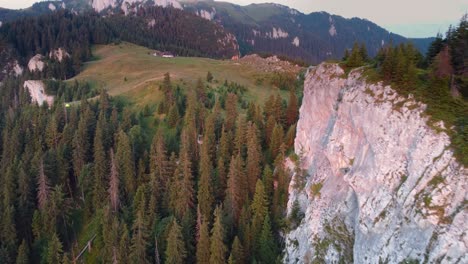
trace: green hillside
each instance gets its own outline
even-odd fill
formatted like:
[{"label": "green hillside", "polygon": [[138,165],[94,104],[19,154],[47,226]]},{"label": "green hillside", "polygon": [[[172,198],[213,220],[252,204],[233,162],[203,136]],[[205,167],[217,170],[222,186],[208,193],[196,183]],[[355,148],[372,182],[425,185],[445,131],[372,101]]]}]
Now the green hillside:
[{"label": "green hillside", "polygon": [[85,64],[84,68],[80,74],[67,82],[76,80],[90,82],[96,89],[105,88],[111,96],[124,95],[138,104],[158,103],[161,97],[159,86],[162,82],[165,73],[169,72],[174,82],[182,87],[194,87],[199,78],[205,79],[208,71],[214,75],[214,81],[208,85],[215,89],[226,81],[234,82],[247,88],[246,97],[250,100],[263,104],[270,94],[280,92],[285,96],[288,91],[282,91],[267,81],[259,81],[268,77],[270,73],[263,72],[251,66],[241,62],[226,60],[216,60],[204,58],[186,57],[165,58],[153,56],[154,50],[128,43],[124,43],[117,45],[101,45],[93,47],[94,60]]}]

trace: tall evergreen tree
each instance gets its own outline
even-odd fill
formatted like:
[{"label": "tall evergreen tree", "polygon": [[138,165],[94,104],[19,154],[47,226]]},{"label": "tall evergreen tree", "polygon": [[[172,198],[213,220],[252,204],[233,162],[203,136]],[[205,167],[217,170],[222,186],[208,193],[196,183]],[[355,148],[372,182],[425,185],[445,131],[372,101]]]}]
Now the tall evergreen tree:
[{"label": "tall evergreen tree", "polygon": [[201,222],[201,224],[199,232],[199,236],[197,245],[196,256],[196,262],[202,264],[206,263],[210,263],[210,237],[209,226],[209,222],[203,219]]},{"label": "tall evergreen tree", "polygon": [[215,210],[214,215],[215,221],[212,229],[210,241],[210,259],[209,263],[214,264],[223,264],[226,262],[226,258],[227,248],[224,241],[225,239],[225,230],[223,225],[222,214],[222,208],[218,206]]},{"label": "tall evergreen tree", "polygon": [[273,263],[276,261],[277,255],[277,246],[273,236],[269,216],[267,215],[264,220],[263,226],[260,237],[259,242],[258,258],[259,262],[264,263]]},{"label": "tall evergreen tree", "polygon": [[261,148],[260,143],[258,139],[258,132],[255,124],[250,124],[248,129],[247,136],[247,149],[246,168],[246,172],[248,181],[249,193],[250,197],[252,197],[255,191],[255,185],[257,180],[260,176],[261,172]]},{"label": "tall evergreen tree", "polygon": [[149,263],[146,253],[148,243],[147,238],[148,240],[148,234],[146,228],[145,217],[143,209],[138,209],[133,225],[132,230],[133,232],[131,241],[130,252],[130,259],[132,263],[143,263],[141,264]]},{"label": "tall evergreen tree", "polygon": [[209,145],[204,142],[201,148],[200,169],[200,178],[198,184],[198,194],[197,198],[201,214],[206,222],[210,222],[212,212],[212,208],[214,201],[212,182],[212,173],[213,169],[212,167],[212,163],[209,156]]},{"label": "tall evergreen tree", "polygon": [[165,253],[165,263],[170,264],[183,264],[187,257],[187,253],[185,247],[181,230],[181,228],[174,219],[167,240],[167,245]]},{"label": "tall evergreen tree", "polygon": [[127,135],[124,131],[120,130],[117,137],[117,148],[116,157],[117,163],[119,167],[119,174],[122,180],[123,186],[127,197],[133,197],[134,193],[136,189],[135,182],[135,169],[132,150],[131,148],[130,141]]},{"label": "tall evergreen tree", "polygon": [[94,142],[94,163],[93,202],[93,206],[98,209],[106,199],[105,188],[106,177],[108,169],[103,141],[104,128],[105,124],[105,117],[103,112],[100,113],[95,133]]}]

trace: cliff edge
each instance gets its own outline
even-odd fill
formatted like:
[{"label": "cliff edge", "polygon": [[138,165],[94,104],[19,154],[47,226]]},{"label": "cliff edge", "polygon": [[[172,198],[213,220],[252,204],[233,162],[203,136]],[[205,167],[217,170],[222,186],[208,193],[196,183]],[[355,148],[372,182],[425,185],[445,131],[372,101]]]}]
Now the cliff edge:
[{"label": "cliff edge", "polygon": [[[293,176],[290,191],[288,210],[297,202],[304,215],[298,226],[286,234],[286,245],[284,261],[288,263],[339,263],[397,263],[405,261],[417,261],[421,263],[468,263],[468,212],[467,207],[468,171],[457,162],[450,147],[450,140],[446,133],[435,131],[427,125],[427,118],[424,113],[425,105],[412,99],[403,97],[390,87],[381,83],[371,84],[366,82],[359,69],[352,71],[347,77],[338,65],[324,63],[310,70],[305,81],[303,102],[301,107],[295,142],[295,152],[302,157],[301,165],[307,172],[303,186],[296,186],[297,176]],[[440,123],[440,130],[445,130],[444,125]]]}]

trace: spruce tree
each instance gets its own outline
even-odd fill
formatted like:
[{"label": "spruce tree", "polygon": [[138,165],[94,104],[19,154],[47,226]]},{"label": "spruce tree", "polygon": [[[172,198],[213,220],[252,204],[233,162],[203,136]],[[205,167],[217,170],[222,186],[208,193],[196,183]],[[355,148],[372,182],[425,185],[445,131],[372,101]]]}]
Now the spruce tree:
[{"label": "spruce tree", "polygon": [[205,220],[205,221],[210,222],[212,212],[212,208],[214,201],[212,182],[212,173],[213,169],[212,167],[212,163],[209,156],[208,149],[208,144],[204,142],[201,148],[200,169],[200,174],[199,172],[200,178],[198,184],[198,194],[197,198],[201,214]]},{"label": "spruce tree", "polygon": [[252,202],[251,209],[253,215],[251,231],[254,238],[258,238],[262,229],[263,223],[266,216],[268,212],[268,199],[266,195],[262,181],[258,180],[256,185],[256,189],[254,198]]},{"label": "spruce tree", "polygon": [[299,116],[298,101],[295,91],[292,89],[291,88],[289,95],[289,99],[288,106],[286,112],[286,122],[287,126],[290,126],[297,122]]},{"label": "spruce tree", "polygon": [[255,124],[250,124],[247,133],[247,149],[246,168],[246,172],[248,181],[249,193],[250,197],[252,197],[255,191],[255,187],[257,180],[260,176],[261,172],[261,158],[262,156],[260,143],[258,137],[258,132]]},{"label": "spruce tree", "polygon": [[236,236],[233,241],[232,247],[231,250],[230,258],[231,263],[238,264],[243,264],[245,263],[244,252],[242,245],[238,237]]},{"label": "spruce tree", "polygon": [[260,237],[259,242],[259,249],[257,254],[258,258],[259,261],[263,263],[273,263],[276,261],[277,255],[277,246],[272,233],[271,225],[269,216],[267,215],[264,220],[263,226]]},{"label": "spruce tree", "polygon": [[[131,241],[130,252],[130,259],[132,263],[143,263],[141,264],[149,263],[146,253],[148,243],[147,238],[148,240],[148,234],[146,228],[145,217],[143,209],[140,208],[136,213],[136,216],[133,225],[132,230],[133,232]],[[144,204],[144,201],[141,202]]]},{"label": "spruce tree", "polygon": [[105,124],[105,117],[102,111],[100,114],[95,133],[94,142],[94,167],[93,190],[93,204],[94,208],[99,208],[106,199],[105,187],[106,177],[108,169],[103,141],[104,128]]},{"label": "spruce tree", "polygon": [[135,182],[135,169],[132,151],[129,139],[127,135],[124,131],[120,130],[117,137],[117,148],[116,157],[117,163],[119,167],[119,174],[122,180],[123,186],[126,194],[128,198],[133,197],[134,193],[136,189]]},{"label": "spruce tree", "polygon": [[47,263],[51,264],[60,263],[61,263],[62,260],[63,248],[62,244],[56,233],[54,232],[48,244],[47,251]]},{"label": "spruce tree", "polygon": [[280,148],[283,143],[284,134],[282,126],[278,125],[277,124],[273,130],[270,145],[270,149],[271,157],[274,158],[277,156],[280,150]]},{"label": "spruce tree", "polygon": [[109,185],[108,192],[110,199],[110,204],[113,211],[116,212],[118,211],[120,204],[120,178],[118,169],[118,165],[115,157],[113,149],[111,149],[110,152],[110,170]]},{"label": "spruce tree", "polygon": [[181,264],[185,263],[187,255],[180,226],[179,226],[175,220],[174,220],[171,228],[167,238],[167,245],[165,253],[165,263],[170,264]]},{"label": "spruce tree", "polygon": [[210,259],[209,264],[223,264],[226,262],[226,258],[227,248],[224,241],[225,237],[225,230],[223,225],[222,212],[222,208],[218,206],[215,210],[214,215],[215,221],[211,232],[210,245]]},{"label": "spruce tree", "polygon": [[21,244],[18,249],[18,254],[16,260],[16,264],[26,264],[30,263],[29,260],[29,248],[27,242],[23,239],[22,243]]},{"label": "spruce tree", "polygon": [[203,219],[202,219],[200,228],[199,232],[199,236],[197,245],[196,256],[196,262],[201,264],[208,263],[209,263],[210,259],[210,237],[209,226],[209,222]]}]

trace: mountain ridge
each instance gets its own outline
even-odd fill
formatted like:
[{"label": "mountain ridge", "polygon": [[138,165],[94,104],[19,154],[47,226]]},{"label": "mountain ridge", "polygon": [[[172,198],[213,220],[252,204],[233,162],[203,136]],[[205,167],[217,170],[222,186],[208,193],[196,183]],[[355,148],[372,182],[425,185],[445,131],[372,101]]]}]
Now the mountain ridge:
[{"label": "mountain ridge", "polygon": [[66,0],[62,2],[43,2],[34,4],[31,8],[24,11],[18,11],[6,10],[0,11],[0,20],[5,22],[13,19],[15,12],[19,16],[36,15],[41,13],[54,11],[48,8],[51,4],[58,9],[65,8],[75,11],[82,11],[92,9],[103,14],[116,13],[122,13],[126,14],[135,13],[141,7],[155,6],[172,7],[190,12],[222,26],[235,35],[240,45],[241,54],[262,53],[271,53],[304,60],[310,63],[317,63],[330,59],[342,59],[345,49],[350,49],[355,41],[365,43],[371,56],[375,55],[382,46],[390,42],[397,44],[409,41],[413,42],[420,52],[425,53],[433,38],[411,39],[390,32],[367,19],[355,18],[346,18],[324,12],[315,12],[307,14],[280,4],[265,3],[242,6],[226,2],[208,1],[188,1],[166,0],[151,1],[143,0],[84,0],[78,1]]}]

